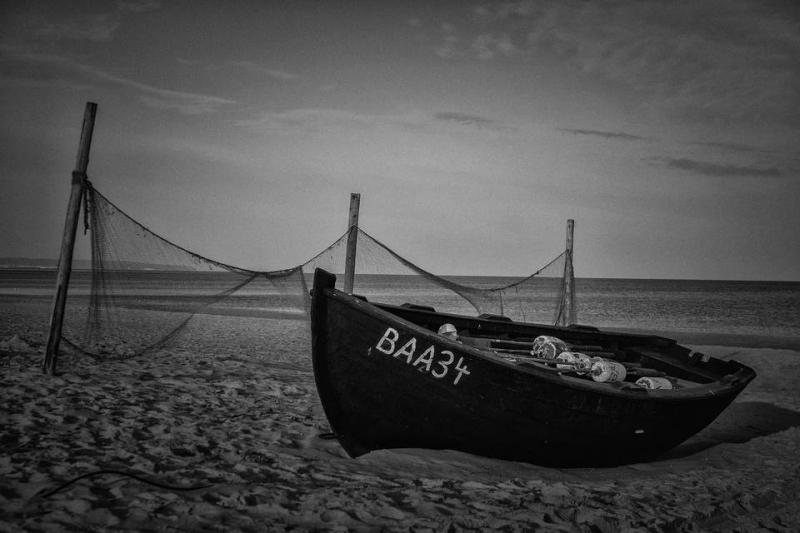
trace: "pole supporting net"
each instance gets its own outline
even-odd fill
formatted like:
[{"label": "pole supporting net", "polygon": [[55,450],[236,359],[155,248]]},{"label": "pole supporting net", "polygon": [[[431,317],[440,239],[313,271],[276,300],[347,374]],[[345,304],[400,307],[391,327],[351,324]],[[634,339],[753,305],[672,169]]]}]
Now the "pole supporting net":
[{"label": "pole supporting net", "polygon": [[[285,335],[308,338],[309,289],[315,267],[321,267],[337,275],[337,285],[343,283],[348,231],[324,250],[301,265],[276,271],[257,271],[233,266],[199,255],[158,235],[121,210],[87,181],[84,197],[84,224],[91,251],[91,269],[73,269],[68,295],[62,338],[67,346],[100,359],[124,359],[148,352],[153,353],[168,344],[186,342],[187,329],[198,315],[209,317],[245,318],[278,324]],[[438,311],[472,315],[477,314],[503,315],[519,321],[546,323],[564,322],[564,281],[569,269],[565,251],[529,277],[518,278],[441,276],[426,271],[359,228],[357,232],[357,247],[354,292],[374,302],[392,304],[415,303],[434,307]],[[571,315],[567,323],[576,322]]]}]

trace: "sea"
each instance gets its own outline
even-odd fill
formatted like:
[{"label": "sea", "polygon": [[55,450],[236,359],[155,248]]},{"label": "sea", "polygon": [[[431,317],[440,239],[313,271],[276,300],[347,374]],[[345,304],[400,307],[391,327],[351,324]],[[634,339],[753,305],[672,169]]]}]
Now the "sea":
[{"label": "sea", "polygon": [[[576,278],[575,298],[578,323],[613,330],[654,333],[674,337],[686,343],[800,349],[800,282],[754,281]],[[416,276],[372,276],[356,276],[355,292],[363,294],[371,301],[390,303],[412,303],[430,306],[443,311],[453,311],[454,295],[448,290],[433,286]],[[129,296],[144,295],[151,299],[172,298],[182,292],[185,298],[201,298],[230,286],[229,274],[203,273],[200,286],[183,283],[186,279],[198,275],[179,272],[138,272],[125,274],[124,292]],[[51,300],[55,286],[55,272],[50,269],[18,269],[0,269],[0,304],[27,300]],[[513,282],[511,278],[487,277],[454,277],[449,279],[463,285],[479,287],[497,287]],[[70,295],[88,296],[90,284],[90,271],[74,271]],[[251,289],[245,288],[235,294],[237,304],[256,309],[265,288]],[[476,314],[468,303],[454,310],[466,314]],[[268,285],[266,293],[285,292],[285,288]],[[311,287],[311,276],[305,278],[306,288]]]},{"label": "sea", "polygon": [[[657,333],[680,337],[685,341],[766,347],[779,347],[800,349],[800,282],[592,278],[576,278],[575,283],[575,303],[577,311],[577,323],[613,330]],[[385,297],[395,303],[400,295],[422,297],[412,281],[400,282],[394,280],[383,292]],[[516,280],[509,278],[485,277],[455,277],[450,279],[464,285],[483,287],[503,286]],[[450,297],[439,290],[428,294],[429,298],[417,302],[438,308],[438,304],[446,304]],[[544,299],[553,298],[548,294],[542,294]]]}]

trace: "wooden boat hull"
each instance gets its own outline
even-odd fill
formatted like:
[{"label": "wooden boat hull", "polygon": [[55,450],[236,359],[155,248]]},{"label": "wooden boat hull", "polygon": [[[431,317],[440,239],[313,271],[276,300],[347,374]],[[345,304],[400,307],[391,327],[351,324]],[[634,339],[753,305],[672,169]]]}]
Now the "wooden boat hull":
[{"label": "wooden boat hull", "polygon": [[[376,449],[395,448],[453,449],[491,457],[549,465],[570,466],[619,464],[650,459],[673,447],[704,428],[724,410],[755,374],[748,368],[733,362],[716,362],[731,371],[726,378],[692,390],[666,391],[628,390],[533,367],[513,365],[489,356],[482,350],[450,340],[378,306],[333,289],[334,277],[323,271],[316,272],[312,308],[313,363],[318,393],[333,431],[348,454],[355,457]],[[444,314],[447,321],[469,321],[470,328],[509,329],[506,323]],[[669,344],[674,341],[655,337],[615,335],[635,343]],[[512,327],[521,330],[545,327],[514,323]],[[586,331],[584,335],[596,337],[600,332]]]}]

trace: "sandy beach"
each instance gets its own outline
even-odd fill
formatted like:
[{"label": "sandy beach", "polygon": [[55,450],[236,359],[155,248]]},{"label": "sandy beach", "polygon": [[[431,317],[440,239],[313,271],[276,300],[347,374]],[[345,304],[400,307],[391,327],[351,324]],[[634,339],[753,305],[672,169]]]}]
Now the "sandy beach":
[{"label": "sandy beach", "polygon": [[145,357],[100,363],[84,356],[62,354],[57,378],[43,375],[40,369],[50,302],[0,302],[0,376],[2,393],[0,435],[0,530],[17,531],[569,531],[800,531],[800,351],[758,346],[692,345],[694,349],[754,366],[759,375],[731,407],[705,430],[655,462],[600,469],[553,469],[454,452],[411,449],[374,452],[358,459],[348,458],[336,441],[324,438],[329,429],[316,394],[305,322],[198,315],[173,345]]}]

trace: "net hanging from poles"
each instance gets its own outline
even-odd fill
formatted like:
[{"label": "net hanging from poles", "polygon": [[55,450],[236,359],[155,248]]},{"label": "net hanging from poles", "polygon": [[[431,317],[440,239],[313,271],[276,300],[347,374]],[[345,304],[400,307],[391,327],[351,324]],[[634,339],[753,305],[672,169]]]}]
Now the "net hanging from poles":
[{"label": "net hanging from poles", "polygon": [[68,298],[70,309],[65,318],[63,338],[73,347],[100,358],[126,358],[162,346],[181,332],[192,316],[199,314],[226,316],[258,316],[266,318],[301,319],[307,314],[309,299],[301,266],[274,271],[256,271],[232,266],[198,255],[159,236],[129,216],[88,183],[84,200],[84,218],[91,249],[91,270],[71,283]]},{"label": "net hanging from poles", "polygon": [[[315,267],[321,267],[337,275],[337,285],[342,285],[348,234],[344,234],[327,248],[301,265],[276,271],[257,271],[234,266],[201,256],[158,235],[124,212],[87,182],[84,199],[84,222],[92,259],[90,270],[74,269],[69,289],[63,332],[66,345],[99,359],[122,359],[157,350],[171,343],[188,343],[186,331],[195,316],[215,318],[210,323],[222,328],[248,320],[258,321],[260,331],[272,325],[285,336],[308,337],[309,289]],[[354,292],[375,302],[393,304],[414,303],[432,306],[438,311],[465,314],[495,314],[529,322],[554,323],[564,316],[565,251],[535,273],[523,278],[439,276],[425,270],[358,228]]]},{"label": "net hanging from poles", "polygon": [[[501,315],[520,321],[546,323],[556,323],[564,314],[564,280],[566,252],[560,254],[533,274],[525,277],[445,276],[432,274],[399,254],[361,229],[358,229],[354,292],[376,302],[393,304],[414,303],[432,306],[438,311],[470,315],[479,314]],[[319,266],[331,272],[342,272],[344,268],[346,241],[346,235],[303,266],[305,272],[313,272],[313,268]]]}]

